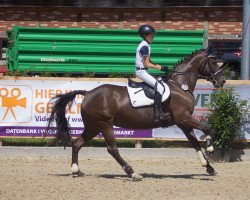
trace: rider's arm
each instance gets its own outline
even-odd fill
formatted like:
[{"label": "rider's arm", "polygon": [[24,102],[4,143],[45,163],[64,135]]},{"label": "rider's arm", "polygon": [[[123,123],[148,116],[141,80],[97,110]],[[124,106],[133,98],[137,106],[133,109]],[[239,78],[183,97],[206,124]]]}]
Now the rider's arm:
[{"label": "rider's arm", "polygon": [[161,70],[161,66],[157,64],[152,63],[149,56],[145,56],[143,57],[144,59],[144,64],[149,68],[157,69]]}]

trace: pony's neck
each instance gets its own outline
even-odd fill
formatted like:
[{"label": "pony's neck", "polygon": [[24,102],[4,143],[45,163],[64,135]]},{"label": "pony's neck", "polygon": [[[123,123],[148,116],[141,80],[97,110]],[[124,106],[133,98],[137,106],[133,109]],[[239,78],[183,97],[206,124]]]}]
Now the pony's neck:
[{"label": "pony's neck", "polygon": [[196,52],[187,58],[179,64],[174,67],[174,71],[178,73],[174,73],[172,79],[177,82],[181,85],[187,85],[189,89],[189,91],[193,92],[195,88],[197,82],[199,71],[199,66],[201,65],[203,56],[202,55],[203,51],[201,50]]}]

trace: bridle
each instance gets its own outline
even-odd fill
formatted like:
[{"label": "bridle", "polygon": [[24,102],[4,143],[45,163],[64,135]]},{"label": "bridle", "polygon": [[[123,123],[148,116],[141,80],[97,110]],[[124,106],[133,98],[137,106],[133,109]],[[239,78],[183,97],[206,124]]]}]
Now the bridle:
[{"label": "bridle", "polygon": [[212,82],[213,84],[217,84],[220,79],[223,75],[225,68],[225,66],[221,65],[223,66],[219,67],[219,70],[213,73],[212,71],[211,62],[210,64],[210,59],[217,59],[217,57],[210,55],[208,56],[206,56],[206,63],[208,63],[209,73],[207,76],[201,75],[196,76],[200,79],[206,79],[208,81]]},{"label": "bridle", "polygon": [[183,72],[172,70],[170,72],[170,77],[174,75],[190,75],[196,77],[198,79],[206,79],[208,81],[212,82],[213,84],[217,84],[223,74],[224,70],[225,70],[225,66],[222,65],[217,72],[212,72],[212,68],[211,66],[210,59],[216,59],[216,57],[212,55],[207,55],[206,53],[206,59],[203,65],[203,71],[204,69],[204,65],[205,67],[207,62],[208,63],[209,73],[208,75],[201,75],[190,72]]}]

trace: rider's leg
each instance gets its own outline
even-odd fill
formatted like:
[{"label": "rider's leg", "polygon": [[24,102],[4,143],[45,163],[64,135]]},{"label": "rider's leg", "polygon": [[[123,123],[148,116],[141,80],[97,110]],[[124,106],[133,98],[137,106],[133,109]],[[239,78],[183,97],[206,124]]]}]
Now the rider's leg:
[{"label": "rider's leg", "polygon": [[[137,77],[149,85],[153,88],[155,88],[155,83],[156,85],[157,80],[152,76],[145,70],[140,70],[136,71],[136,73]],[[164,91],[164,87],[160,84],[158,84],[157,91],[162,95]]]},{"label": "rider's leg", "polygon": [[162,98],[162,96],[157,90],[155,96],[154,102],[155,100],[154,109],[155,114],[154,119],[157,120],[163,120],[169,115],[168,113],[164,113],[163,109],[162,108],[161,102]]},{"label": "rider's leg", "polygon": [[163,112],[162,105],[161,106],[162,95],[164,91],[164,87],[159,83],[157,83],[157,81],[154,77],[147,73],[147,71],[143,70],[141,70],[136,72],[137,77],[144,81],[145,82],[152,87],[155,88],[156,84],[157,86],[157,90],[155,96],[154,115],[154,119],[157,120],[164,120],[168,115],[168,114]]}]

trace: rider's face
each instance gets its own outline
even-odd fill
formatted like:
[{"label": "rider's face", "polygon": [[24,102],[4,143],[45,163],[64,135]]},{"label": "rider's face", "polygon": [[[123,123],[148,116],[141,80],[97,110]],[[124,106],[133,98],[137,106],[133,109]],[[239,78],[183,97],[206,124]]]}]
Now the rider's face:
[{"label": "rider's face", "polygon": [[150,43],[152,43],[154,38],[154,34],[152,33],[146,36],[146,40]]}]

